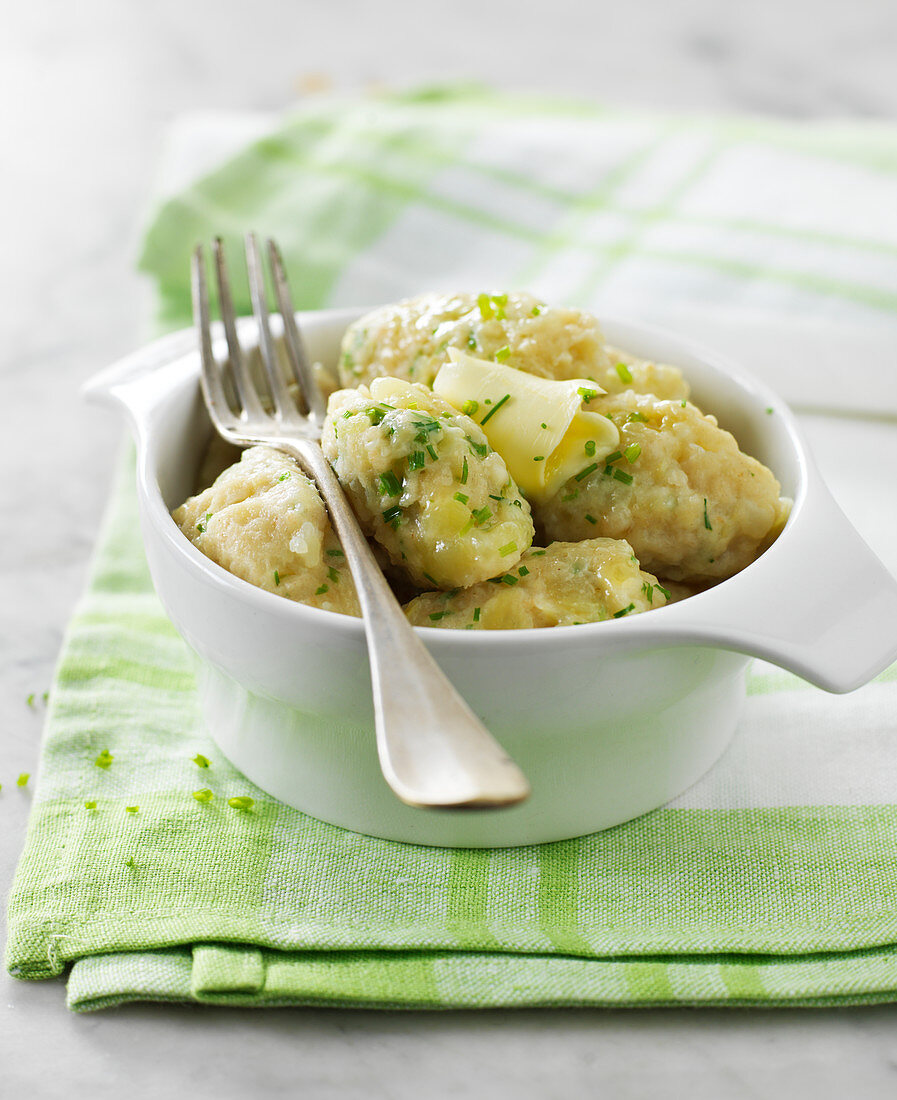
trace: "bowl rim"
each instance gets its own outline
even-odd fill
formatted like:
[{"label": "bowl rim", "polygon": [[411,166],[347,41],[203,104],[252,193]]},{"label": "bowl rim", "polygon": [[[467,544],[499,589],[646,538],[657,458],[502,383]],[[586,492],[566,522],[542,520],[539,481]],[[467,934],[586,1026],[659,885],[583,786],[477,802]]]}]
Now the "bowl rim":
[{"label": "bowl rim", "polygon": [[[696,616],[705,624],[716,593],[724,589],[729,593],[742,577],[753,581],[760,570],[774,570],[779,556],[786,551],[814,485],[815,468],[793,412],[772,388],[739,365],[700,343],[660,327],[621,317],[603,315],[598,318],[603,330],[630,332],[636,337],[669,345],[671,352],[661,358],[675,363],[677,355],[700,360],[703,367],[735,384],[757,409],[774,410],[795,459],[796,489],[789,517],[775,542],[744,569],[708,589],[680,601],[653,609],[652,613],[551,628],[535,627],[487,631],[461,631],[420,625],[429,646],[447,654],[499,649],[512,654],[548,644],[561,651],[588,645],[598,650],[648,648],[653,640],[664,647],[676,642],[675,634],[688,635],[690,623]],[[299,628],[326,628],[344,640],[364,644],[364,628],[362,619],[306,605],[265,590],[231,573],[198,550],[177,526],[165,502],[156,475],[158,452],[149,412],[137,469],[138,491],[146,503],[145,515],[171,552],[182,557],[187,567],[229,599],[239,601],[258,613],[276,615]],[[175,367],[167,392],[169,396],[188,386],[199,389],[199,352],[189,351],[168,361]],[[371,310],[342,308],[297,313],[298,323],[307,331],[316,326],[351,320]],[[721,636],[718,645],[737,648],[738,623],[725,620],[718,624],[730,641]],[[250,330],[255,326],[251,318],[240,319]]]}]

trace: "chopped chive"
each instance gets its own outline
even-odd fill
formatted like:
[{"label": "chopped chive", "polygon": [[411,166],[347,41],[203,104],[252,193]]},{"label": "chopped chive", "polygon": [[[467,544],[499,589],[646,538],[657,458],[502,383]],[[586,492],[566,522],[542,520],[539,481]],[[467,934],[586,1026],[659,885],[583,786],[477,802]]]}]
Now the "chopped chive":
[{"label": "chopped chive", "polygon": [[438,431],[442,431],[442,426],[435,417],[428,417],[427,419],[413,422],[414,426],[418,430],[415,436],[415,441],[422,443],[426,443],[429,434]]},{"label": "chopped chive", "polygon": [[687,400],[683,399],[680,403],[681,407],[685,408],[687,404]]},{"label": "chopped chive", "polygon": [[478,606],[473,609],[473,621],[476,622],[480,621],[481,607]]},{"label": "chopped chive", "polygon": [[291,471],[286,471],[280,475],[277,482],[283,482],[291,477]]},{"label": "chopped chive", "polygon": [[382,519],[395,530],[399,526],[402,510],[400,506],[393,506],[393,507],[382,512]]},{"label": "chopped chive", "polygon": [[509,574],[505,574],[501,579],[502,582],[510,586],[515,586],[518,582],[518,578],[513,576]]},{"label": "chopped chive", "polygon": [[506,393],[489,411],[480,423],[481,426],[485,424],[510,398],[510,394]]},{"label": "chopped chive", "polygon": [[484,506],[483,508],[473,511],[472,514],[475,521],[479,525],[487,521],[493,514],[489,508]]},{"label": "chopped chive", "polygon": [[538,462],[546,460],[544,455],[540,455],[538,456],[534,456],[533,461]]},{"label": "chopped chive", "polygon": [[377,425],[381,423],[385,415],[383,410],[376,406],[370,406],[364,410],[370,421],[372,426]]},{"label": "chopped chive", "polygon": [[589,403],[598,396],[597,390],[584,387],[579,387],[576,392],[581,396],[584,403]]},{"label": "chopped chive", "polygon": [[95,810],[97,806],[97,802],[94,800],[89,800],[84,802],[84,807],[89,810]]},{"label": "chopped chive", "polygon": [[426,452],[422,450],[414,451],[408,458],[408,466],[410,471],[417,470],[424,467],[426,460]]},{"label": "chopped chive", "polygon": [[459,491],[454,494],[454,500],[458,501],[463,504],[467,504],[469,500],[469,495],[464,494]]},{"label": "chopped chive", "polygon": [[648,600],[648,602],[653,604],[653,598],[654,586],[648,582],[643,582],[642,586],[642,590]]},{"label": "chopped chive", "polygon": [[637,460],[641,453],[641,447],[639,443],[634,443],[625,448],[624,454],[628,462],[632,464]]},{"label": "chopped chive", "polygon": [[465,415],[472,417],[479,409],[479,402],[473,399],[464,400],[461,411]]},{"label": "chopped chive", "polygon": [[243,810],[250,810],[254,804],[254,799],[248,796],[236,796],[228,799],[228,805],[236,809]]},{"label": "chopped chive", "polygon": [[573,489],[572,491],[564,495],[561,499],[562,502],[566,502],[574,499],[578,497],[579,493],[579,489]]},{"label": "chopped chive", "polygon": [[27,696],[26,701],[26,705],[30,707],[34,707],[35,697],[35,693],[33,692]]},{"label": "chopped chive", "polygon": [[631,602],[628,606],[614,613],[612,617],[616,618],[622,617],[635,609],[635,604]]},{"label": "chopped chive", "polygon": [[49,698],[49,693],[48,691],[44,691],[41,697],[43,702],[46,704]]},{"label": "chopped chive", "polygon": [[489,498],[494,500],[498,502],[502,502],[505,498],[503,496],[494,494],[489,494]]},{"label": "chopped chive", "polygon": [[468,335],[467,340],[467,347],[471,350],[477,350],[477,342],[475,334],[471,331]]},{"label": "chopped chive", "polygon": [[99,767],[103,769],[108,769],[114,758],[106,748],[100,752],[95,761],[95,766]]},{"label": "chopped chive", "polygon": [[613,478],[623,483],[628,485],[633,483],[633,476],[620,469],[616,468],[613,471]]},{"label": "chopped chive", "polygon": [[505,345],[496,351],[494,357],[497,362],[504,362],[509,358],[511,353],[509,346]]},{"label": "chopped chive", "polygon": [[537,305],[533,306],[530,314],[535,317],[540,315],[542,311],[540,306]]},{"label": "chopped chive", "polygon": [[468,466],[467,458],[468,457],[464,456],[462,464],[462,469],[460,477],[460,482],[462,485],[467,483],[469,471]]},{"label": "chopped chive", "polygon": [[543,556],[547,553],[545,549],[539,549],[535,550],[532,550],[530,554],[531,557],[539,556]]},{"label": "chopped chive", "polygon": [[621,451],[617,450],[608,455],[604,460],[607,465],[609,465],[623,457],[623,453]]},{"label": "chopped chive", "polygon": [[485,457],[489,452],[489,447],[488,443],[478,443],[467,436],[465,437],[471,448],[471,453],[475,454],[480,457]]},{"label": "chopped chive", "polygon": [[345,555],[342,549],[328,549],[326,552],[327,555],[333,557],[344,557]]},{"label": "chopped chive", "polygon": [[395,474],[391,471],[387,471],[380,475],[379,474],[378,483],[379,490],[381,494],[391,497],[399,496],[402,491],[402,486]]},{"label": "chopped chive", "polygon": [[191,760],[199,767],[204,769],[210,767],[210,762],[208,758],[201,753],[197,753]]},{"label": "chopped chive", "polygon": [[132,814],[139,812],[139,806],[135,805],[125,806],[125,812]]},{"label": "chopped chive", "polygon": [[26,773],[22,772],[24,773],[20,773],[16,781],[16,785],[21,788],[24,788],[27,784],[30,777],[30,773]]},{"label": "chopped chive", "polygon": [[275,585],[279,587],[281,578],[280,577],[279,571],[275,569],[274,572],[274,577]]},{"label": "chopped chive", "polygon": [[329,590],[329,586],[326,584],[322,584],[315,590],[315,595],[321,595],[327,593]]},{"label": "chopped chive", "polygon": [[544,431],[548,429],[548,427],[547,423],[543,422],[541,423],[541,427]]},{"label": "chopped chive", "polygon": [[340,576],[338,571],[332,566],[328,568],[328,577],[331,582],[335,584],[338,584],[340,580]]},{"label": "chopped chive", "polygon": [[209,788],[204,788],[192,792],[192,797],[197,801],[201,803],[207,803],[213,800],[213,793]]},{"label": "chopped chive", "polygon": [[597,469],[598,467],[597,463],[591,463],[574,476],[577,482],[582,480]]},{"label": "chopped chive", "polygon": [[474,520],[472,515],[460,530],[459,533],[459,537],[465,535],[471,530],[474,525]]},{"label": "chopped chive", "polygon": [[765,411],[767,415],[772,415],[774,411],[773,407],[767,407]]},{"label": "chopped chive", "polygon": [[355,415],[358,410],[346,410],[342,415],[342,419],[346,419],[350,418]]},{"label": "chopped chive", "polygon": [[482,293],[477,296],[477,302],[482,320],[489,320],[493,318],[494,312],[489,294]]},{"label": "chopped chive", "polygon": [[636,411],[630,413],[627,418],[627,422],[647,422],[647,418],[643,413]]},{"label": "chopped chive", "polygon": [[428,453],[433,461],[438,461],[438,454],[435,448],[432,444],[427,444],[426,449]]},{"label": "chopped chive", "polygon": [[588,440],[585,444],[585,453],[590,457],[594,456],[596,451],[596,440]]},{"label": "chopped chive", "polygon": [[522,577],[529,575],[529,570],[525,565],[521,565],[518,570],[518,574]]},{"label": "chopped chive", "polygon": [[424,578],[436,587],[440,587],[438,581],[428,573],[424,572],[423,574]]},{"label": "chopped chive", "polygon": [[430,613],[428,617],[432,621],[438,621],[442,619],[448,615],[452,614],[452,610],[444,610],[438,612]]},{"label": "chopped chive", "polygon": [[703,505],[704,503],[704,527],[708,530],[713,530],[708,516],[708,503],[707,498],[704,498]]},{"label": "chopped chive", "polygon": [[515,541],[512,541],[499,548],[499,552],[500,556],[507,556],[513,553],[518,549]]},{"label": "chopped chive", "polygon": [[633,379],[631,372],[626,364],[622,362],[615,363],[615,369],[621,381],[625,384],[631,383]]},{"label": "chopped chive", "polygon": [[597,524],[596,518],[590,514],[585,514],[585,518],[589,523],[593,525]]},{"label": "chopped chive", "polygon": [[661,591],[661,592],[668,601],[671,599],[671,592],[658,582],[654,586]]}]

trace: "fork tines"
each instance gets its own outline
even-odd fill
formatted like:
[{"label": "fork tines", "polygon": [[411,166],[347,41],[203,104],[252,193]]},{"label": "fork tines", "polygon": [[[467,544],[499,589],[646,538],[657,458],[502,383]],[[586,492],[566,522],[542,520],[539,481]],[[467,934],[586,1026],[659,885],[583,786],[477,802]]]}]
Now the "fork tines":
[{"label": "fork tines", "polygon": [[[208,409],[218,430],[227,435],[239,434],[239,429],[271,432],[283,428],[314,427],[319,432],[327,407],[311,368],[295,317],[282,257],[274,240],[266,241],[272,282],[283,329],[283,356],[279,356],[272,331],[264,269],[257,236],[249,232],[245,239],[246,266],[258,337],[258,350],[264,369],[265,391],[260,394],[248,355],[240,345],[230,279],[221,238],[214,239],[213,250],[219,308],[228,350],[228,371],[215,359],[204,248],[198,244],[193,254],[192,281],[194,315],[200,339],[203,390]],[[291,378],[286,377],[280,363],[285,357]],[[299,395],[294,397],[289,384],[294,381]]]}]

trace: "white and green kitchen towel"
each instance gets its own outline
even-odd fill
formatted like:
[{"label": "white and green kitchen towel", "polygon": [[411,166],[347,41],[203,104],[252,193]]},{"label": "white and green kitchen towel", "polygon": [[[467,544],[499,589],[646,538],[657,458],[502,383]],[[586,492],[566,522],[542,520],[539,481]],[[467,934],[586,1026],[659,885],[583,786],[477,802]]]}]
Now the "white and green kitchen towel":
[{"label": "white and green kitchen towel", "polygon": [[[141,999],[263,1006],[303,1004],[435,1008],[543,1005],[828,1005],[897,1000],[897,667],[850,696],[833,697],[767,665],[754,666],[745,715],[730,751],[709,775],[670,805],[606,832],[561,843],[517,849],[432,849],[373,839],[319,823],[266,797],[226,763],[203,730],[188,653],[154,596],[142,552],[129,462],[114,487],[89,586],[70,625],[52,692],[39,779],[27,840],[10,899],[6,965],[19,978],[68,977],[69,1005],[84,1011]],[[722,334],[733,350],[805,409],[802,421],[840,504],[892,569],[897,570],[897,367],[897,129],[871,124],[789,124],[758,120],[644,115],[534,98],[449,89],[355,101],[314,100],[201,176],[169,190],[147,229],[141,265],[155,279],[162,328],[189,324],[188,257],[194,242],[220,234],[234,243],[250,227],[280,239],[301,307],[377,303],[427,289],[525,289],[602,314],[651,316]],[[185,168],[203,122],[174,151]],[[240,794],[255,800],[248,811],[228,804]]]}]

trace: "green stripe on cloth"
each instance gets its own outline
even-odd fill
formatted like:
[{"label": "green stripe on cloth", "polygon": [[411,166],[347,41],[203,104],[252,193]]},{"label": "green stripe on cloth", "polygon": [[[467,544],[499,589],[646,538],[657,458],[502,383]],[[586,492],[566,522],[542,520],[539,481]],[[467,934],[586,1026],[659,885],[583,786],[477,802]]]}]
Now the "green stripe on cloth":
[{"label": "green stripe on cloth", "polygon": [[[426,848],[374,839],[326,825],[269,799],[227,763],[203,729],[190,657],[154,596],[140,541],[132,456],[120,468],[88,587],[69,627],[54,687],[27,841],[10,900],[6,966],[22,979],[68,974],[68,1004],[80,1012],[144,999],[258,1007],[290,1004],[446,1008],[540,1005],[857,1004],[897,999],[897,800],[880,794],[893,760],[876,741],[868,776],[829,800],[810,783],[793,806],[733,781],[594,836],[535,848],[466,851]],[[313,103],[205,179],[161,204],[147,233],[140,265],[156,279],[162,325],[188,324],[187,258],[194,242],[221,233],[234,248],[247,228],[278,236],[302,307],[382,301],[433,287],[502,288],[518,273],[540,293],[595,306],[662,292],[668,305],[697,292],[722,302],[757,297],[783,312],[887,324],[897,305],[897,218],[869,231],[863,207],[888,194],[897,210],[897,155],[891,129],[653,116],[535,98],[439,89],[371,101]],[[839,700],[813,751],[795,754],[807,725],[819,725],[818,694],[789,674],[760,665],[750,677],[745,729],[770,722],[823,791],[845,768],[829,755],[825,736],[848,727],[882,741],[893,722],[896,667],[853,705]],[[763,190],[747,180],[750,215],[729,211],[732,158],[816,178],[847,170],[857,190],[853,207],[812,194],[798,204],[762,204]],[[723,233],[707,242],[714,227],[761,241],[760,263]],[[228,806],[234,794],[253,798],[250,811]],[[788,251],[763,250],[779,235]]]}]

